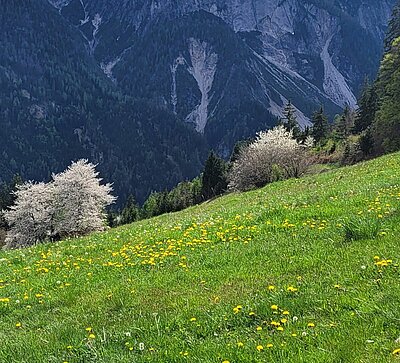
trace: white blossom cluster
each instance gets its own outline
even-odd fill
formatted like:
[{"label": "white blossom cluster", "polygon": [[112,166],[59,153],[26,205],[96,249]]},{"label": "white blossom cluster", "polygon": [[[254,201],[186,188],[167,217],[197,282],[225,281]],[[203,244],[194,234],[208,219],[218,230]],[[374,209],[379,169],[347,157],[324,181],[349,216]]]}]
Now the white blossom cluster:
[{"label": "white blossom cluster", "polygon": [[256,140],[241,152],[238,159],[235,162],[231,170],[229,180],[229,189],[242,191],[260,187],[277,180],[301,176],[307,169],[310,163],[310,158],[308,154],[309,148],[313,146],[314,142],[312,138],[308,138],[304,143],[300,143],[293,138],[292,132],[288,132],[283,126],[279,126],[271,130],[260,132],[257,136]]},{"label": "white blossom cluster", "polygon": [[69,237],[75,237],[104,229],[105,223],[105,207],[115,202],[116,198],[111,195],[112,187],[109,183],[103,186],[94,165],[85,160],[81,160],[72,163],[64,172],[52,175],[52,181],[48,183],[36,183],[29,182],[19,186],[15,193],[17,202],[7,210],[3,212],[6,220],[10,227],[6,240],[6,248],[16,248],[30,246],[43,241],[51,241]]}]

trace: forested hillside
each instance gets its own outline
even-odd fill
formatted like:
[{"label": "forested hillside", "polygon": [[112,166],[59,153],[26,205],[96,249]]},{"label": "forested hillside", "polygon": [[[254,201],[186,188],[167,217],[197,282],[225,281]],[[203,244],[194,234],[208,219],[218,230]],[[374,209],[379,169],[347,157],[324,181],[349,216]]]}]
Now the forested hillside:
[{"label": "forested hillside", "polygon": [[376,145],[381,151],[386,152],[396,151],[400,149],[400,2],[398,2],[394,11],[392,19],[389,25],[388,34],[385,43],[385,54],[380,69],[377,81],[375,86],[378,99],[378,108],[375,115],[374,128]]},{"label": "forested hillside", "polygon": [[123,199],[132,193],[142,200],[151,190],[170,187],[187,177],[195,177],[206,155],[204,143],[198,135],[169,111],[160,109],[144,100],[135,100],[121,94],[96,65],[94,59],[88,54],[81,36],[67,23],[47,1],[29,0],[22,2],[5,2],[0,13],[0,31],[3,36],[0,42],[0,150],[2,156],[0,164],[0,180],[9,181],[16,172],[27,178],[38,180],[48,179],[52,172],[62,171],[72,160],[85,157],[98,164],[105,179],[114,182],[118,195]]}]

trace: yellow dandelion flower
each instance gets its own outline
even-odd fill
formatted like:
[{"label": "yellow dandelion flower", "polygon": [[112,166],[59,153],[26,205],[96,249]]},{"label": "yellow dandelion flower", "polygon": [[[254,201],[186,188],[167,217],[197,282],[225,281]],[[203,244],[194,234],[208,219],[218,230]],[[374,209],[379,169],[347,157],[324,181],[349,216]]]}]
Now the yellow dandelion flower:
[{"label": "yellow dandelion flower", "polygon": [[264,329],[260,326],[257,326],[256,330],[259,331],[263,330]]},{"label": "yellow dandelion flower", "polygon": [[284,328],[280,326],[278,328],[277,326],[277,331],[284,331]]},{"label": "yellow dandelion flower", "polygon": [[237,342],[237,347],[241,348],[242,347],[244,346],[244,343],[242,342]]},{"label": "yellow dandelion flower", "polygon": [[260,352],[264,350],[264,347],[261,345],[259,345],[255,348]]},{"label": "yellow dandelion flower", "polygon": [[195,322],[197,319],[194,317],[193,316],[190,320],[191,322]]},{"label": "yellow dandelion flower", "polygon": [[307,328],[311,328],[315,327],[315,324],[311,322],[310,323],[309,322],[307,326],[309,327]]},{"label": "yellow dandelion flower", "polygon": [[95,339],[96,338],[95,334],[91,333],[92,334],[89,334],[88,338],[91,339]]},{"label": "yellow dandelion flower", "polygon": [[19,322],[18,321],[15,325],[16,328],[21,328],[22,326],[23,325]]},{"label": "yellow dandelion flower", "polygon": [[399,355],[400,353],[400,348],[396,349],[391,353],[394,355]]},{"label": "yellow dandelion flower", "polygon": [[282,314],[285,315],[289,315],[289,311],[283,311]]},{"label": "yellow dandelion flower", "polygon": [[278,305],[272,305],[271,308],[272,310],[277,311],[278,309]]},{"label": "yellow dandelion flower", "polygon": [[265,346],[268,348],[272,348],[273,346],[273,344],[271,343],[269,343]]},{"label": "yellow dandelion flower", "polygon": [[269,291],[271,291],[275,290],[275,286],[271,285],[269,285],[268,288]]}]

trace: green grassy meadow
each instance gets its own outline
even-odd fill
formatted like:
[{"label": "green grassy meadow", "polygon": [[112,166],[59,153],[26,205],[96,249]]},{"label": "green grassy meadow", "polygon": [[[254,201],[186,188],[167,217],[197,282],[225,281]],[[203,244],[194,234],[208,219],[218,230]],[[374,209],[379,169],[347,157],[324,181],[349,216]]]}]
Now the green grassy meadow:
[{"label": "green grassy meadow", "polygon": [[400,360],[400,304],[400,154],[393,154],[369,162],[300,179],[274,183],[262,189],[241,194],[232,194],[190,209],[78,239],[21,250],[0,252],[0,362],[36,363],[47,362],[213,362],[217,363],[260,362],[396,362]]}]

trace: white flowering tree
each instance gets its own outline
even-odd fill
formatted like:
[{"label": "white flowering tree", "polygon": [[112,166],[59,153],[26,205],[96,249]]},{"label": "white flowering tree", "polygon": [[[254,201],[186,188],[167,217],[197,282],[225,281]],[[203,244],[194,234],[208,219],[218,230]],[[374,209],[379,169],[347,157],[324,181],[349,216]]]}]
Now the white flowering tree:
[{"label": "white flowering tree", "polygon": [[4,216],[10,228],[6,240],[6,248],[12,248],[27,247],[46,240],[56,240],[67,237],[84,235],[91,232],[103,230],[105,225],[105,207],[113,203],[116,198],[111,195],[112,187],[109,183],[103,186],[94,165],[85,160],[80,160],[71,164],[65,172],[53,175],[53,179],[49,184],[42,183],[36,184],[29,182],[17,188],[15,205],[4,212]]},{"label": "white flowering tree", "polygon": [[115,202],[116,198],[111,195],[112,187],[110,184],[102,185],[100,183],[99,173],[95,170],[95,166],[86,160],[80,160],[75,162],[65,171],[59,174],[53,175],[53,203],[54,215],[53,219],[55,236],[62,238],[70,236],[77,236],[104,229],[105,221],[105,207]]},{"label": "white flowering tree", "polygon": [[17,187],[15,194],[16,200],[14,205],[4,212],[4,216],[9,226],[11,227],[7,234],[5,245],[6,248],[16,248],[30,246],[47,239],[51,233],[51,225],[52,207],[51,203],[52,191],[52,185],[43,183],[35,184],[29,182]]},{"label": "white flowering tree", "polygon": [[293,138],[292,132],[287,131],[283,126],[279,126],[271,130],[259,133],[255,141],[246,148],[240,153],[239,157],[232,167],[229,178],[229,188],[233,190],[248,190],[254,188],[261,187],[276,180],[301,176],[307,169],[310,163],[310,159],[308,152],[314,141],[308,138],[303,145]]}]

